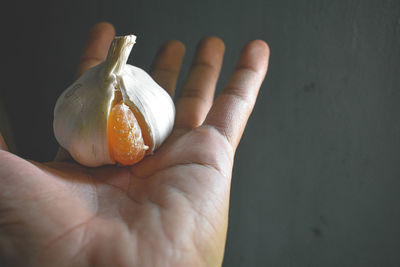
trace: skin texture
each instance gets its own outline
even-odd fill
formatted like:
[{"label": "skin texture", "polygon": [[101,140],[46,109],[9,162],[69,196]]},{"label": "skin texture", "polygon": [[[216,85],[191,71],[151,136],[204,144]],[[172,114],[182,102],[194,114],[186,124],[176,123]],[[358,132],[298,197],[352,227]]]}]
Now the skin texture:
[{"label": "skin texture", "polygon": [[[58,152],[57,161],[46,163],[28,161],[4,150],[0,150],[0,261],[8,266],[221,266],[226,239],[231,175],[235,151],[255,102],[259,89],[268,68],[269,48],[265,42],[258,40],[250,42],[242,51],[235,70],[223,91],[214,102],[213,97],[225,49],[224,44],[218,37],[208,37],[199,42],[182,95],[177,103],[176,123],[173,132],[159,150],[136,165],[122,168],[113,166],[86,168],[72,162],[65,151]],[[184,45],[178,41],[170,41],[161,48],[155,58],[151,74],[160,85],[173,95],[185,50]],[[78,68],[78,75],[103,61],[115,32],[113,26],[107,23],[99,23],[92,28]]]}]

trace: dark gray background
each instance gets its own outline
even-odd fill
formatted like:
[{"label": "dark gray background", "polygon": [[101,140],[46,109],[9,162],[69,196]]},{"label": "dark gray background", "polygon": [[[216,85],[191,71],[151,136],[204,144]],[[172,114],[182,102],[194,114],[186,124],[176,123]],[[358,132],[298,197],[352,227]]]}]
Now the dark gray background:
[{"label": "dark gray background", "polygon": [[158,1],[120,0],[116,1],[96,0],[87,1],[71,0],[22,3],[3,9],[8,15],[3,23],[2,42],[2,80],[1,97],[9,116],[19,155],[37,160],[50,160],[54,155],[57,145],[52,133],[52,112],[57,96],[72,82],[81,49],[90,26],[96,22],[106,20],[112,22],[116,27],[118,34],[135,33],[139,37],[129,62],[147,70],[158,47],[168,39],[179,39],[187,45],[187,53],[182,77],[185,77],[197,40],[208,35],[219,35],[226,43],[227,50],[219,88],[223,86],[232,71],[241,48],[252,39],[265,39],[271,48],[270,68],[237,154],[233,177],[229,232],[224,266],[400,266],[400,141],[399,113],[400,109],[400,1],[290,1],[278,0],[186,1],[182,0]]}]

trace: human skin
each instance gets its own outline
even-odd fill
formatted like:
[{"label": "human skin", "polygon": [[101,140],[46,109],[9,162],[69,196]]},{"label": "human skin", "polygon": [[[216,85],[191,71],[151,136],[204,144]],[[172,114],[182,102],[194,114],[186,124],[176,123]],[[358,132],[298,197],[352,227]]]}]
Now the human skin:
[{"label": "human skin", "polygon": [[[55,162],[41,163],[26,160],[6,151],[5,142],[0,142],[0,204],[0,261],[7,266],[218,266],[222,264],[226,239],[231,178],[234,155],[267,70],[270,50],[264,41],[256,40],[249,43],[242,50],[235,69],[226,86],[214,102],[214,92],[222,64],[225,45],[218,37],[208,37],[199,42],[188,77],[176,106],[176,119],[174,128],[170,136],[156,152],[135,165],[127,167],[106,166],[97,168],[88,168],[75,163],[61,152]],[[180,41],[170,41],[159,50],[153,64],[151,75],[166,90],[173,96],[185,49]],[[113,26],[107,23],[99,23],[92,28],[78,68],[78,75],[103,61],[115,33]]]}]

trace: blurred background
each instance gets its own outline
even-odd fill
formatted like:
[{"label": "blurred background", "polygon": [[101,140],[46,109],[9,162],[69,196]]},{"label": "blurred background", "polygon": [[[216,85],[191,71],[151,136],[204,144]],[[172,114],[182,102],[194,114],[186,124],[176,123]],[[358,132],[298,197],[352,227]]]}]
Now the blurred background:
[{"label": "blurred background", "polygon": [[178,39],[186,44],[187,52],[178,86],[182,85],[198,40],[209,35],[217,35],[226,42],[226,54],[218,91],[223,87],[232,71],[241,48],[249,41],[255,39],[267,40],[271,48],[270,67],[255,108],[237,153],[233,176],[229,227],[224,266],[400,266],[400,61],[400,2],[351,0],[335,1],[243,0],[197,1],[92,0],[88,1],[69,0],[65,1],[35,1],[17,2],[4,8],[2,39],[2,82],[0,98],[0,128],[13,151],[23,157],[39,161],[48,161],[54,157],[57,146],[52,130],[52,113],[55,102],[60,93],[73,82],[81,51],[91,26],[98,21],[108,21],[114,24],[118,34],[134,33],[139,37],[128,62],[148,70],[158,48],[167,40]]}]

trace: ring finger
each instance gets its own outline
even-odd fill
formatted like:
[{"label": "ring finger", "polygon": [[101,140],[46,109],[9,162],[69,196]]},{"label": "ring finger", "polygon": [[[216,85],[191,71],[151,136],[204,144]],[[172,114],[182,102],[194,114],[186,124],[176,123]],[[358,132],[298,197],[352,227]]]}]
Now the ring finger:
[{"label": "ring finger", "polygon": [[216,37],[209,37],[200,41],[186,82],[183,89],[182,94],[177,105],[177,110],[175,126],[176,129],[192,129],[197,127],[202,124],[213,102],[214,94],[216,85],[222,65],[225,46],[222,40]]}]

